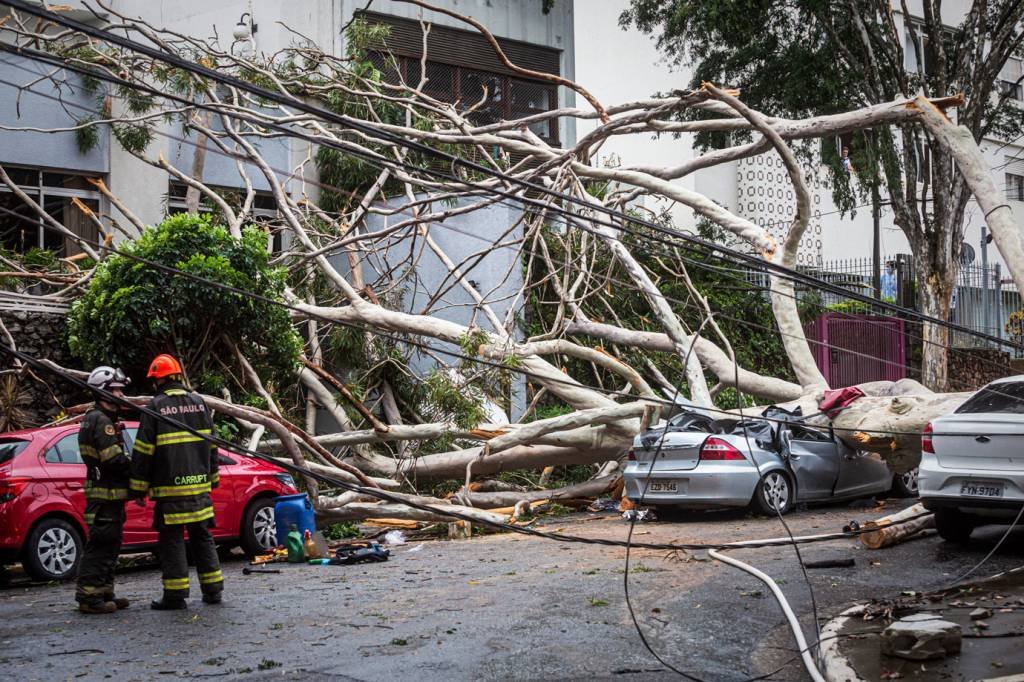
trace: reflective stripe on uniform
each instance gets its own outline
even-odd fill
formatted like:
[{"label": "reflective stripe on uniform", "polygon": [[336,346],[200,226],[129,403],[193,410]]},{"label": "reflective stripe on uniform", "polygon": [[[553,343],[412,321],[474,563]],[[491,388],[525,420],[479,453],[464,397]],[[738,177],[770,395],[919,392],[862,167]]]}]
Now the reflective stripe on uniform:
[{"label": "reflective stripe on uniform", "polygon": [[[156,445],[159,446],[203,441],[206,439],[187,431],[178,431],[158,435],[156,439]],[[211,434],[211,429],[197,429],[198,434]]]},{"label": "reflective stripe on uniform", "polygon": [[128,489],[124,488],[114,488],[100,487],[87,485],[84,492],[87,500],[107,500],[111,501],[128,499]]},{"label": "reflective stripe on uniform", "polygon": [[134,442],[133,450],[138,452],[142,454],[149,455],[154,454],[155,446],[139,439]]},{"label": "reflective stripe on uniform", "polygon": [[189,589],[189,580],[188,576],[183,578],[164,578],[162,582],[165,590],[185,590]]},{"label": "reflective stripe on uniform", "polygon": [[219,473],[217,472],[212,472],[214,473],[210,474],[209,479],[210,483],[215,484],[219,483]]},{"label": "reflective stripe on uniform", "polygon": [[167,395],[170,396],[186,395],[188,393],[182,389],[169,389],[163,392]]},{"label": "reflective stripe on uniform", "polygon": [[172,525],[193,523],[210,519],[214,517],[214,511],[212,505],[203,509],[191,512],[173,513],[164,513],[164,520],[166,524]]},{"label": "reflective stripe on uniform", "polygon": [[222,571],[219,568],[218,570],[206,573],[202,573],[198,574],[199,580],[201,584],[209,584],[223,581]]},{"label": "reflective stripe on uniform", "polygon": [[150,489],[149,494],[151,498],[175,497],[192,496],[211,492],[211,484],[208,482],[189,485],[165,486],[158,486]]},{"label": "reflective stripe on uniform", "polygon": [[95,459],[99,459],[96,449],[92,445],[84,444],[80,444],[79,447],[80,454],[84,457],[91,457]]},{"label": "reflective stripe on uniform", "polygon": [[149,481],[131,478],[129,484],[129,488],[134,491],[143,492],[147,491],[149,487]]},{"label": "reflective stripe on uniform", "polygon": [[122,452],[120,444],[114,444],[98,452],[98,457],[101,462],[105,462],[118,456],[123,453]]},{"label": "reflective stripe on uniform", "polygon": [[84,515],[85,523],[90,526],[94,524],[96,513],[87,513]]},{"label": "reflective stripe on uniform", "polygon": [[109,592],[111,587],[108,583],[103,585],[78,585],[77,590],[83,594],[88,596],[97,595],[103,595]]}]

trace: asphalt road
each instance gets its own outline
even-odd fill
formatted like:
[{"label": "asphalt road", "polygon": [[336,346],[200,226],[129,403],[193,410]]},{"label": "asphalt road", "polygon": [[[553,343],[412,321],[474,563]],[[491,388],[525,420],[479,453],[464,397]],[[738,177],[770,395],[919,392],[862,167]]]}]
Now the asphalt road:
[{"label": "asphalt road", "polygon": [[[159,676],[367,680],[671,679],[677,676],[645,650],[633,626],[623,594],[624,550],[503,534],[458,541],[399,546],[388,563],[356,566],[277,565],[282,574],[243,576],[244,560],[226,563],[226,602],[219,606],[204,606],[195,594],[186,612],[152,612],[147,602],[159,593],[159,573],[151,569],[120,574],[118,594],[134,600],[131,609],[108,616],[85,616],[75,612],[71,585],[16,585],[0,590],[0,669],[9,679],[153,679]],[[650,644],[670,664],[703,680],[742,680],[774,671],[773,680],[805,679],[777,604],[754,578],[703,556],[634,550],[629,580],[633,606]],[[933,535],[874,553],[847,539],[804,547],[804,560],[855,558],[855,568],[809,570],[820,616],[831,616],[856,599],[938,587],[986,554],[999,533],[984,530],[968,548],[953,547]],[[636,541],[714,542],[780,536],[783,532],[778,521],[731,512],[695,514],[680,521],[637,524]],[[736,551],[737,556],[772,575],[809,626],[809,592],[791,547]],[[907,504],[896,500],[881,512],[847,506],[800,510],[787,517],[795,534],[838,531],[849,519],[868,520]],[[625,538],[629,524],[612,514],[589,514],[545,521],[546,528],[589,537]],[[996,572],[1024,562],[1024,534],[1014,536],[981,573]]]}]

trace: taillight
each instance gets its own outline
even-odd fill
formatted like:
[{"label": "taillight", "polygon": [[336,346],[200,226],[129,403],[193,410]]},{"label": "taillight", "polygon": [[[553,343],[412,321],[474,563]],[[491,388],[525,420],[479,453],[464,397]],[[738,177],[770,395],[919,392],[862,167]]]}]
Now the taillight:
[{"label": "taillight", "polygon": [[744,460],[746,459],[740,450],[723,440],[715,437],[709,437],[704,442],[699,451],[699,458],[703,461],[727,461]]},{"label": "taillight", "polygon": [[922,452],[933,454],[935,453],[933,442],[933,428],[931,423],[927,423],[923,430],[921,438],[921,446]]},{"label": "taillight", "polygon": [[637,460],[634,448],[630,448],[627,453],[627,460],[630,461],[637,461]]},{"label": "taillight", "polygon": [[29,477],[12,477],[10,478],[0,479],[0,503],[7,502],[12,500],[18,497],[32,479]]}]

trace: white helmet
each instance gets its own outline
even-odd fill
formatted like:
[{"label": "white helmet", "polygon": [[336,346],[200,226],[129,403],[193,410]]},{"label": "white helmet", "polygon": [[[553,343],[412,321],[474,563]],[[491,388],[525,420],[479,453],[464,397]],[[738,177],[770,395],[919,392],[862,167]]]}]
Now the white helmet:
[{"label": "white helmet", "polygon": [[116,369],[108,366],[98,366],[90,374],[87,381],[88,385],[93,388],[108,391],[114,388],[124,388],[130,384],[130,380],[120,369]]}]

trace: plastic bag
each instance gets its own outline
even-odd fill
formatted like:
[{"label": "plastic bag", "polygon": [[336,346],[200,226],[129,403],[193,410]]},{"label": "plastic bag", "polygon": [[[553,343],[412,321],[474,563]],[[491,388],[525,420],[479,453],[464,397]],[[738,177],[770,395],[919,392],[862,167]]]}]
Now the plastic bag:
[{"label": "plastic bag", "polygon": [[391,530],[384,535],[384,545],[402,545],[406,543],[406,536],[401,530]]}]

